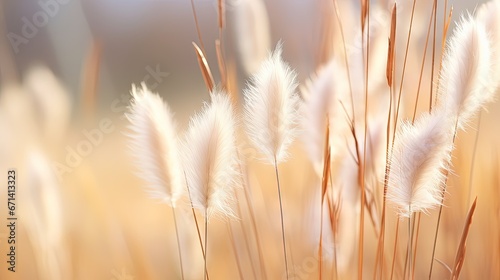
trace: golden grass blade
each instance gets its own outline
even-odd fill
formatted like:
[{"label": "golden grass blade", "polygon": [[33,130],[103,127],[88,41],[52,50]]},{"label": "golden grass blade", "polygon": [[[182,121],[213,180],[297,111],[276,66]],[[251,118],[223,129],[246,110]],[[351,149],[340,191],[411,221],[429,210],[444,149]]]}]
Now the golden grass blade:
[{"label": "golden grass blade", "polygon": [[328,118],[327,116],[326,133],[325,137],[324,158],[324,166],[322,180],[322,190],[321,197],[322,205],[327,190],[329,174],[330,172],[331,157],[331,153],[329,145],[329,123]]},{"label": "golden grass blade", "polygon": [[191,5],[193,16],[195,23],[197,33],[199,41],[201,48],[201,50],[205,50],[202,38],[201,33],[199,26],[198,19],[195,6],[194,4],[194,0],[191,0]]},{"label": "golden grass blade", "polygon": [[364,34],[364,30],[366,21],[367,21],[369,5],[369,1],[365,0],[361,0],[361,26],[363,34]]},{"label": "golden grass blade", "polygon": [[466,245],[467,238],[469,233],[472,222],[472,218],[476,209],[477,197],[476,197],[471,207],[467,216],[466,220],[462,234],[461,240],[458,248],[454,264],[452,273],[450,279],[459,279],[460,274],[464,261],[465,261]]},{"label": "golden grass blade", "polygon": [[217,1],[218,3],[217,7],[218,9],[218,24],[219,30],[222,30],[224,28],[225,24],[225,5],[224,0],[219,0]]},{"label": "golden grass blade", "polygon": [[226,65],[224,57],[221,42],[220,38],[215,41],[217,59],[221,80],[222,89],[227,91],[228,89],[227,72]]},{"label": "golden grass blade", "polygon": [[194,41],[192,43],[196,53],[201,72],[205,82],[205,84],[208,90],[211,91],[213,90],[215,85],[214,80],[207,61],[203,52]]},{"label": "golden grass blade", "polygon": [[325,141],[324,156],[324,164],[322,180],[321,203],[320,202],[321,207],[320,224],[320,230],[319,249],[318,253],[319,263],[319,279],[322,280],[322,250],[323,228],[323,214],[324,198],[327,191],[330,170],[331,156],[329,145],[329,125],[328,116],[324,116],[327,118],[326,127]]},{"label": "golden grass blade", "polygon": [[89,54],[85,62],[85,65],[83,70],[82,91],[82,110],[85,116],[88,117],[92,116],[95,112],[96,106],[97,89],[99,82],[99,75],[101,55],[102,49],[98,41],[94,41],[91,46]]},{"label": "golden grass blade", "polygon": [[424,53],[423,53],[421,66],[418,84],[415,103],[414,104],[414,109],[413,113],[412,122],[416,121],[415,120],[418,105],[419,99],[422,80],[424,71],[425,63],[427,55],[427,48],[431,32],[432,22],[433,22],[433,18],[432,14],[436,9],[436,2],[434,2],[432,9],[427,32],[425,44],[424,42]]},{"label": "golden grass blade", "polygon": [[397,6],[396,2],[395,2],[392,9],[391,16],[391,25],[389,42],[388,47],[388,55],[386,73],[387,82],[389,87],[391,87],[393,79],[394,65],[394,61],[395,43],[397,18],[396,19],[397,10]]}]

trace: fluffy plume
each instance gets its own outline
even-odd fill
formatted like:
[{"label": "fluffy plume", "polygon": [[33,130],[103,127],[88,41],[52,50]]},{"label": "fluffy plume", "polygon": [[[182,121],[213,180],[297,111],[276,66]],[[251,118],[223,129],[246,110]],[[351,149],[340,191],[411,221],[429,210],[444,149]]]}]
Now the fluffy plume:
[{"label": "fluffy plume", "polygon": [[464,128],[464,126],[477,111],[487,102],[491,101],[493,97],[493,93],[491,90],[491,50],[489,40],[484,27],[471,17],[467,16],[462,18],[452,37],[443,61],[443,70],[440,82],[440,90],[438,104],[451,116],[457,117],[459,127]]},{"label": "fluffy plume", "polygon": [[268,162],[274,164],[275,161],[279,162],[285,160],[287,155],[287,150],[293,141],[297,130],[296,125],[298,119],[299,97],[295,91],[296,87],[296,74],[281,58],[282,49],[279,43],[275,50],[261,66],[257,72],[251,79],[251,84],[245,91],[245,116],[247,132],[252,142],[256,147],[260,151],[264,154]]},{"label": "fluffy plume", "polygon": [[242,62],[244,68],[247,73],[252,74],[259,69],[261,63],[265,60],[267,53],[270,48],[270,31],[267,11],[264,2],[261,0],[240,0],[235,4],[233,4],[234,12],[234,24],[236,31],[236,41],[238,49]]},{"label": "fluffy plume", "polygon": [[39,271],[49,279],[68,279],[70,271],[69,253],[66,249],[68,245],[65,240],[64,211],[61,194],[61,189],[58,183],[56,176],[51,168],[51,164],[48,158],[40,152],[35,150],[29,150],[27,157],[28,161],[26,171],[28,176],[26,181],[28,188],[20,193],[22,199],[26,202],[25,206],[20,209],[26,229],[28,237],[31,243]]},{"label": "fluffy plume", "polygon": [[397,135],[392,158],[391,169],[388,185],[387,199],[395,205],[401,216],[408,217],[414,212],[425,211],[436,206],[440,205],[440,198],[445,177],[443,170],[449,166],[450,156],[452,148],[452,134],[453,122],[444,114],[433,114],[424,113],[416,121],[413,125],[407,122],[402,124]]},{"label": "fluffy plume", "polygon": [[307,81],[302,91],[305,102],[302,108],[304,117],[302,125],[304,131],[303,140],[312,162],[316,170],[321,174],[323,162],[326,122],[328,117],[330,129],[330,143],[332,160],[336,160],[339,154],[344,151],[343,147],[346,141],[345,137],[346,133],[350,133],[347,118],[349,111],[345,112],[341,103],[344,93],[347,89],[345,71],[340,67],[334,58],[328,64],[319,70],[317,74]]},{"label": "fluffy plume", "polygon": [[158,198],[174,207],[176,202],[182,194],[183,178],[176,134],[176,126],[173,119],[173,116],[167,104],[162,101],[161,96],[151,93],[143,83],[140,89],[133,86],[132,91],[133,100],[130,107],[130,111],[127,116],[131,124],[129,125],[131,131],[129,135],[132,150],[140,171],[140,175],[147,183],[147,188],[152,197]]},{"label": "fluffy plume", "polygon": [[70,121],[71,113],[71,103],[67,92],[59,81],[48,68],[39,66],[31,69],[28,73],[25,82],[26,91],[32,95],[38,114],[37,117],[40,122],[44,136],[47,137],[50,142],[58,143],[65,134]]},{"label": "fluffy plume", "polygon": [[483,25],[489,36],[491,44],[492,52],[492,71],[493,75],[492,86],[493,86],[492,90],[495,91],[500,87],[500,0],[494,0],[481,5],[479,9],[478,9],[476,17],[479,23]]},{"label": "fluffy plume", "polygon": [[235,128],[236,122],[230,99],[226,93],[214,92],[211,96],[211,103],[205,105],[201,113],[194,116],[191,120],[183,147],[184,166],[193,204],[203,212],[207,212],[207,217],[220,214],[227,216],[234,216],[231,206],[233,199],[233,192],[238,174],[237,169]]}]

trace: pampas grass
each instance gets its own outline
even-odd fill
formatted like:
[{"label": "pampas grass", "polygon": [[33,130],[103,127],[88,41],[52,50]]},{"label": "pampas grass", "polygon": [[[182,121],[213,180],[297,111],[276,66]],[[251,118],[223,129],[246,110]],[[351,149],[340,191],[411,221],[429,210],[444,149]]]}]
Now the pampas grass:
[{"label": "pampas grass", "polygon": [[491,69],[492,65],[491,45],[483,25],[479,24],[474,18],[469,15],[462,18],[452,37],[443,61],[443,69],[439,83],[440,87],[440,91],[438,94],[438,106],[440,106],[451,116],[457,118],[458,127],[464,128],[474,114],[487,102],[492,101],[494,92],[491,90],[492,74]]},{"label": "pampas grass", "polygon": [[131,124],[129,127],[131,131],[129,135],[132,151],[141,174],[140,175],[147,183],[146,188],[148,193],[153,197],[171,206],[175,227],[178,249],[181,275],[184,280],[182,257],[175,211],[176,203],[182,194],[182,174],[177,142],[176,127],[168,105],[164,103],[160,96],[149,91],[144,83],[139,90],[135,85],[131,92],[133,99],[130,107],[130,111],[127,116]]},{"label": "pampas grass", "polygon": [[267,11],[264,1],[260,0],[238,0],[237,4],[233,4],[233,23],[235,27],[235,35],[238,41],[236,41],[239,53],[242,60],[242,64],[245,70],[249,74],[254,74],[259,68],[262,62],[266,59],[267,53],[271,46],[270,28]]},{"label": "pampas grass", "polygon": [[[177,279],[193,277],[219,279],[387,279],[462,278],[498,279],[500,272],[497,268],[500,226],[498,190],[495,117],[498,112],[479,114],[476,142],[472,143],[475,132],[464,130],[499,90],[499,0],[482,5],[474,16],[452,17],[447,1],[398,3],[397,11],[393,1],[326,1],[322,4],[289,2],[285,8],[272,1],[214,1],[212,13],[200,8],[194,24],[189,17],[184,39],[168,41],[185,47],[189,62],[178,53],[165,52],[168,61],[182,64],[168,66],[169,78],[147,66],[145,79],[159,90],[175,87],[176,96],[155,94],[143,84],[132,87],[132,99],[124,121],[119,114],[126,110],[127,96],[110,97],[108,75],[101,76],[104,83],[99,85],[99,60],[85,70],[83,90],[74,89],[71,80],[58,80],[46,67],[22,74],[23,82],[3,86],[0,95],[0,165],[4,170],[14,168],[19,172],[19,203],[18,252],[18,277],[24,279]],[[76,91],[90,94],[82,101],[87,109],[71,112],[70,97],[63,84]],[[270,32],[286,39],[286,55],[296,71],[283,58],[284,51],[281,42],[270,52]],[[190,91],[203,95],[203,81],[210,92],[210,100],[197,104]],[[296,21],[310,18],[309,11],[320,17],[321,29]],[[108,62],[113,45],[101,36],[103,51],[103,62]],[[160,241],[175,230],[177,243]],[[54,172],[66,167],[64,175],[58,182]],[[0,268],[0,279],[10,278],[8,270]],[[477,209],[466,201],[477,194]],[[190,119],[187,113],[197,107],[201,110]],[[0,201],[5,201],[6,188],[0,188]],[[288,19],[272,27],[283,13]],[[182,25],[164,31],[184,31]],[[21,264],[34,262],[36,270]],[[134,67],[125,59],[122,66]],[[297,137],[304,143],[292,145]],[[34,153],[27,146],[41,150]],[[32,48],[22,45],[23,52]],[[246,131],[240,131],[240,120]],[[403,224],[408,221],[408,234]],[[479,233],[486,226],[491,230]]]},{"label": "pampas grass", "polygon": [[488,2],[481,5],[478,9],[476,15],[477,20],[479,24],[483,25],[485,29],[490,40],[491,54],[492,64],[491,66],[493,75],[492,76],[491,87],[492,85],[491,91],[495,91],[499,89],[500,85],[500,75],[497,73],[500,73],[500,16],[499,18],[500,10],[500,0],[493,0]]},{"label": "pampas grass", "polygon": [[254,145],[265,157],[265,161],[269,163],[274,164],[277,182],[279,200],[280,204],[280,213],[282,228],[282,236],[285,264],[285,271],[288,279],[288,266],[286,250],[285,231],[284,227],[282,202],[278,168],[278,163],[284,161],[288,155],[287,150],[295,138],[297,130],[296,126],[298,121],[299,98],[295,90],[297,85],[295,80],[297,76],[281,58],[282,50],[282,46],[280,42],[276,48],[262,64],[257,72],[252,76],[250,86],[244,91],[245,97],[245,116],[247,132]]},{"label": "pampas grass", "polygon": [[418,118],[414,124],[403,122],[398,133],[394,147],[388,184],[387,198],[396,208],[400,216],[409,217],[416,212],[426,212],[435,207],[440,205],[441,194],[445,177],[444,172],[448,167],[452,145],[452,135],[450,119],[445,115],[436,113],[432,114],[425,113]]},{"label": "pampas grass", "polygon": [[248,87],[244,92],[245,98],[245,121],[248,135],[254,145],[264,156],[267,163],[272,164],[279,163],[287,159],[288,153],[288,149],[295,138],[297,131],[298,116],[297,111],[299,108],[299,98],[295,90],[297,86],[295,73],[288,64],[283,61],[281,57],[282,53],[282,46],[280,42],[276,48],[262,64],[257,72],[251,77],[251,81]]},{"label": "pampas grass", "polygon": [[[208,228],[208,221],[211,216],[218,215],[229,217],[235,217],[232,208],[233,196],[238,176],[237,167],[236,128],[236,120],[229,96],[223,92],[216,91],[211,93],[211,102],[205,104],[203,110],[192,118],[185,139],[183,147],[184,166],[189,190],[193,206],[197,208],[204,214],[205,224],[205,253],[207,256]],[[207,257],[205,257],[205,274],[203,278],[207,279]]]},{"label": "pampas grass", "polygon": [[64,217],[64,210],[63,199],[60,186],[54,173],[50,168],[50,161],[42,152],[36,149],[33,149],[28,152],[27,159],[27,172],[26,188],[17,199],[21,199],[26,202],[21,209],[22,220],[26,225],[26,230],[36,258],[36,265],[47,279],[61,280],[69,278],[71,274],[70,267],[70,255],[68,254],[65,234],[66,232]]},{"label": "pampas grass", "polygon": [[234,199],[232,194],[237,182],[238,177],[235,138],[236,121],[230,99],[225,93],[216,91],[211,94],[211,102],[205,104],[203,110],[192,118],[183,145],[184,166],[193,204],[197,208],[208,217],[215,215],[230,217],[235,217],[231,204]]},{"label": "pampas grass", "polygon": [[350,134],[347,113],[343,108],[342,98],[345,102],[347,86],[345,82],[346,78],[346,74],[343,68],[341,68],[336,59],[332,59],[312,77],[306,81],[305,85],[302,89],[302,94],[305,100],[303,108],[303,113],[304,117],[301,122],[302,129],[304,132],[302,136],[305,147],[317,173],[320,175],[323,161],[323,148],[325,144],[325,127],[328,121],[328,123],[330,133],[329,138],[332,160],[337,160],[340,155],[344,153],[343,147],[346,141],[346,135]]},{"label": "pampas grass", "polygon": [[146,189],[150,195],[175,208],[178,200],[182,194],[182,171],[180,168],[180,161],[176,129],[172,114],[167,104],[157,95],[148,90],[145,84],[142,84],[140,89],[133,85],[131,94],[133,98],[130,108],[130,112],[127,116],[130,122],[130,131],[129,135],[132,152],[138,166],[140,176],[147,182]]}]

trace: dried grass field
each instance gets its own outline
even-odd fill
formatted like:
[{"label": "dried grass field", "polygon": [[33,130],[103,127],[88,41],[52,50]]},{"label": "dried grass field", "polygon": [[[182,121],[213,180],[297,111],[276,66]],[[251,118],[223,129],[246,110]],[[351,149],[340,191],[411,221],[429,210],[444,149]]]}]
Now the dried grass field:
[{"label": "dried grass field", "polygon": [[[469,4],[469,11],[452,0],[359,1],[319,0],[307,4],[297,1],[231,0],[123,3],[119,2],[43,0],[33,6],[0,1],[0,179],[0,279],[58,280],[75,279],[129,280],[142,279],[500,279],[500,152],[498,94],[500,90],[500,0]],[[67,23],[80,21],[69,12],[83,15],[86,33],[73,32]],[[52,39],[49,50],[37,47],[46,37]],[[79,35],[87,44],[78,46]]]}]

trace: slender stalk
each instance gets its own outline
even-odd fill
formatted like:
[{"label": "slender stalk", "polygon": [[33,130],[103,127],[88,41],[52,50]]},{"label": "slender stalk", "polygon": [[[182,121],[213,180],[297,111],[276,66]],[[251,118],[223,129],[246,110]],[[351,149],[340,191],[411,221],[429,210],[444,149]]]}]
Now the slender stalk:
[{"label": "slender stalk", "polygon": [[[409,265],[408,272],[408,278],[409,280],[411,275],[412,253],[412,242],[413,238],[412,231],[411,222],[412,220],[411,205],[409,207],[409,212],[410,214],[408,220],[408,267]],[[406,277],[406,272],[405,275]]]},{"label": "slender stalk", "polygon": [[277,184],[278,194],[279,198],[280,210],[281,226],[282,232],[282,236],[283,250],[285,263],[286,275],[286,279],[289,279],[288,263],[287,258],[286,248],[285,231],[284,225],[283,210],[280,185],[279,176],[279,174],[276,157],[274,161]]},{"label": "slender stalk", "polygon": [[[256,274],[255,267],[253,264],[253,260],[251,252],[247,234],[247,230],[246,230],[243,222],[238,223],[240,224],[242,231],[245,245],[248,255],[250,263],[250,265],[252,269],[253,277],[257,279]],[[242,214],[241,207],[240,203],[237,203],[237,209],[239,218],[240,217],[242,217]]]},{"label": "slender stalk", "polygon": [[337,0],[332,0],[334,7],[335,12],[340,31],[342,42],[344,55],[344,61],[346,66],[346,70],[348,82],[349,90],[351,99],[352,121],[354,122],[355,115],[354,110],[354,104],[351,78],[348,60],[348,57],[346,43],[343,28],[342,22],[340,19],[340,14],[339,9],[337,4]]},{"label": "slender stalk", "polygon": [[[205,226],[204,239],[205,252],[207,252],[208,242],[207,243],[208,237],[208,222],[207,209],[205,209],[204,217],[205,223],[204,221]],[[204,279],[207,280],[207,273],[208,275],[207,266],[207,258],[205,255],[204,262]]]},{"label": "slender stalk", "polygon": [[417,228],[416,232],[414,249],[413,262],[412,279],[414,279],[416,262],[417,250],[418,241],[419,233],[421,218],[421,213],[418,213]]},{"label": "slender stalk", "polygon": [[407,40],[405,54],[402,73],[399,91],[399,94],[397,104],[395,120],[394,127],[394,132],[395,134],[396,130],[399,114],[399,113],[402,91],[406,68],[409,49],[410,41],[412,30],[414,15],[416,3],[416,0],[414,0],[413,3],[410,22],[409,30]]},{"label": "slender stalk", "polygon": [[[196,227],[198,237],[203,258],[206,260],[206,256],[205,251],[203,245],[201,234],[199,226],[196,215],[192,201],[189,185],[188,187],[187,183],[187,179],[185,171],[184,173],[185,179],[188,193],[191,209]],[[205,268],[207,279],[209,279],[208,270],[207,272]]]},{"label": "slender stalk", "polygon": [[469,190],[468,194],[467,205],[470,205],[470,201],[472,192],[473,184],[472,186],[474,172],[475,162],[476,161],[477,147],[479,138],[481,121],[482,115],[482,111],[479,112],[479,113],[477,125],[477,129],[475,138],[471,165],[469,177]]},{"label": "slender stalk", "polygon": [[436,45],[436,41],[437,23],[437,11],[438,7],[437,0],[434,0],[434,7],[435,7],[433,11],[433,38],[432,57],[432,61],[430,85],[430,93],[429,108],[429,112],[433,111],[432,110],[433,102],[434,77],[435,65]]},{"label": "slender stalk", "polygon": [[170,207],[172,208],[172,212],[174,223],[176,235],[178,250],[179,259],[181,275],[182,279],[185,279],[183,271],[183,265],[181,249],[180,241],[179,237],[177,221],[176,220],[175,207]]},{"label": "slender stalk", "polygon": [[[335,279],[339,279],[338,275],[337,260],[336,244],[337,240],[337,229],[338,225],[336,224],[335,224],[335,228],[332,227],[333,237],[333,255],[334,261],[333,266],[334,264],[333,272],[335,276],[334,280]],[[341,210],[341,206],[337,205],[338,209],[335,207],[331,207],[330,204],[329,202],[329,206],[332,208],[330,210],[331,215],[333,215],[335,223],[337,223],[338,221],[338,217]],[[331,197],[331,204],[335,203],[334,202],[333,181],[331,169],[331,165],[330,167],[329,174],[330,183],[331,189],[330,187]]]},{"label": "slender stalk", "polygon": [[204,54],[205,52],[205,50],[202,38],[201,33],[199,26],[198,19],[195,6],[194,4],[194,0],[191,0],[191,3],[192,11],[195,23],[197,33],[201,48],[203,51]]},{"label": "slender stalk", "polygon": [[[429,274],[429,279],[431,279],[433,270],[434,259],[435,257],[435,252],[437,244],[437,240],[439,231],[440,224],[442,213],[443,205],[446,192],[446,188],[448,179],[448,171],[446,171],[446,177],[441,195],[441,201],[439,209],[438,217],[437,222],[434,239],[433,248],[432,252],[430,269]],[[454,133],[452,143],[456,142],[455,141],[457,131],[458,123],[458,118],[455,124]]]},{"label": "slender stalk", "polygon": [[[368,126],[368,97],[369,75],[369,63],[370,55],[369,57],[370,43],[370,3],[368,0],[366,3],[366,9],[367,17],[366,15],[367,25],[366,48],[365,81],[365,95],[364,118],[364,132],[363,155],[363,160],[360,166],[360,172],[359,176],[361,189],[360,221],[360,225],[358,247],[358,279],[362,280],[363,276],[363,260],[364,238],[364,212],[366,196],[365,191],[365,179],[367,140]],[[365,40],[364,33],[362,36],[363,41]]]},{"label": "slender stalk", "polygon": [[237,266],[240,279],[244,279],[242,272],[241,265],[238,255],[235,242],[234,235],[230,222],[228,222],[226,223],[228,228],[231,244],[232,244],[233,252],[234,253]]},{"label": "slender stalk", "polygon": [[321,204],[320,217],[320,227],[319,246],[318,256],[319,262],[319,279],[321,280],[322,278],[322,248],[323,230],[323,197],[321,193],[321,201],[320,206]]},{"label": "slender stalk", "polygon": [[[259,256],[259,260],[261,271],[261,275],[262,279],[267,279],[267,275],[265,267],[263,254],[262,252],[260,240],[259,235],[256,224],[256,221],[253,209],[253,205],[251,201],[249,192],[248,175],[246,168],[245,171],[245,177],[243,177],[243,169],[241,165],[241,159],[239,151],[237,153],[238,161],[238,165],[242,179],[243,187],[244,191],[244,195],[250,216],[253,229],[255,234],[256,244]],[[238,204],[239,207],[241,206]]]},{"label": "slender stalk", "polygon": [[256,225],[255,216],[253,212],[252,204],[249,198],[248,190],[245,187],[245,192],[244,194],[247,204],[251,218],[252,226],[255,233],[256,244],[257,246],[259,257],[259,263],[260,261],[262,279],[267,279],[267,274],[266,272],[264,259],[258,231]]},{"label": "slender stalk", "polygon": [[390,279],[392,280],[393,279],[395,264],[396,260],[397,246],[398,242],[398,238],[399,234],[398,235],[399,229],[400,218],[399,220],[398,218],[396,224],[396,228],[395,233],[396,231],[395,238],[394,246],[393,259],[392,263],[391,274]]},{"label": "slender stalk", "polygon": [[[421,84],[422,82],[424,68],[427,54],[427,48],[431,31],[432,24],[433,20],[432,13],[435,9],[436,8],[435,6],[436,2],[434,2],[431,13],[430,21],[429,22],[427,34],[426,39],[424,46],[424,50],[420,72],[416,96],[415,106],[414,104],[413,121],[411,122],[414,122],[416,115],[417,108],[419,100]],[[431,101],[432,99],[432,94],[431,96]]]}]

